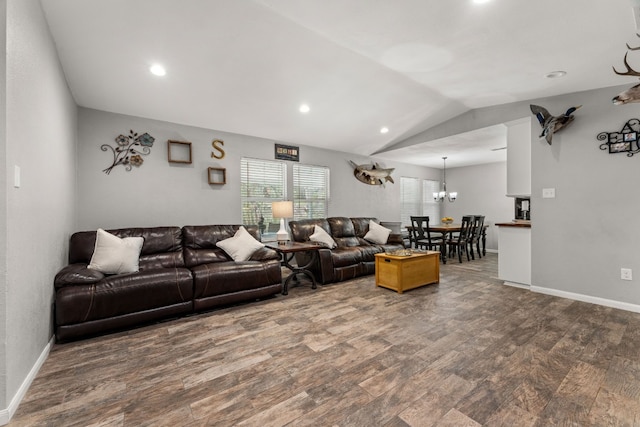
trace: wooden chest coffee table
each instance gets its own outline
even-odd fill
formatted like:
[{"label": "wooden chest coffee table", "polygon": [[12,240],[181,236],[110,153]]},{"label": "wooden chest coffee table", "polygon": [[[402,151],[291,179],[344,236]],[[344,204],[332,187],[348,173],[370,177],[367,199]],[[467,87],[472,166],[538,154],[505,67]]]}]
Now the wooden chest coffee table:
[{"label": "wooden chest coffee table", "polygon": [[439,283],[439,260],[440,252],[436,251],[425,251],[421,252],[415,252],[410,255],[405,256],[382,253],[375,255],[375,268],[376,286],[383,287],[402,293],[407,290],[434,283]]}]

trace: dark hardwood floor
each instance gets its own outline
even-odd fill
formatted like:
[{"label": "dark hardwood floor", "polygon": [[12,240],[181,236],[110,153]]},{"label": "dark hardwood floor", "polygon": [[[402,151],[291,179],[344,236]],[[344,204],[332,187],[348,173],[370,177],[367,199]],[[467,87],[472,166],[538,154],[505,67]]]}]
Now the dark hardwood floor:
[{"label": "dark hardwood floor", "polygon": [[442,265],[440,283],[399,294],[375,286],[373,276],[311,290],[307,285],[291,289],[289,295],[161,323],[133,330],[66,344],[55,345],[9,426],[386,426],[640,426],[640,314],[535,293],[505,286],[497,278],[497,255],[489,254],[480,260]]}]

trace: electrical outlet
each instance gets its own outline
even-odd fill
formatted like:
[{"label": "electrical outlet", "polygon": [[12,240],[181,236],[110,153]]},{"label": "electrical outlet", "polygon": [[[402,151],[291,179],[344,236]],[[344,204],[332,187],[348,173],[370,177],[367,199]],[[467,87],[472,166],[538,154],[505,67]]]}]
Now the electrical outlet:
[{"label": "electrical outlet", "polygon": [[542,197],[545,198],[555,198],[555,188],[543,188],[542,191]]},{"label": "electrical outlet", "polygon": [[621,280],[632,280],[632,269],[626,268],[621,268]]}]

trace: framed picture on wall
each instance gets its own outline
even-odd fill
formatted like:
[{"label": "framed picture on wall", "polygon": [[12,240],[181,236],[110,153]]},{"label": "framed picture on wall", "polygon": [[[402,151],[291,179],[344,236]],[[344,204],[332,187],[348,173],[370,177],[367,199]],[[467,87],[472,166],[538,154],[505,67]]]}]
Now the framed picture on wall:
[{"label": "framed picture on wall", "polygon": [[629,141],[625,142],[620,142],[610,143],[609,146],[609,153],[618,153],[631,151],[631,143],[632,142]]}]

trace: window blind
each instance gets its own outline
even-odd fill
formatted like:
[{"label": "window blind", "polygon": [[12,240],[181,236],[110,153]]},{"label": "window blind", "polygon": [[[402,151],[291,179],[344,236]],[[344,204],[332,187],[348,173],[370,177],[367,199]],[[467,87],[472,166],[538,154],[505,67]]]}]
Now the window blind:
[{"label": "window blind", "polygon": [[433,193],[439,191],[440,184],[439,181],[431,180],[423,180],[422,211],[424,216],[430,216],[430,224],[436,224],[440,223],[440,203],[434,201],[433,197]]},{"label": "window blind", "polygon": [[286,166],[285,162],[246,158],[241,158],[241,187],[242,223],[249,225],[253,224],[262,225],[266,231],[270,226],[277,227],[279,219],[277,221],[273,219],[271,209],[271,202],[285,200],[287,195],[286,188]]},{"label": "window blind", "polygon": [[410,217],[413,216],[420,215],[420,198],[419,179],[410,177],[401,177],[400,181],[401,193],[401,221],[403,227],[411,225]]},{"label": "window blind", "polygon": [[330,171],[328,167],[299,164],[293,164],[293,183],[294,193],[293,197],[294,207],[294,219],[326,218],[328,214],[329,191],[330,185],[329,179],[330,175]]}]

